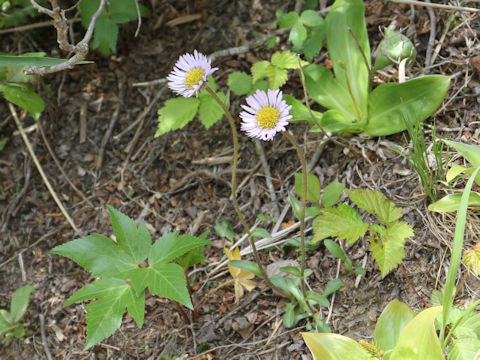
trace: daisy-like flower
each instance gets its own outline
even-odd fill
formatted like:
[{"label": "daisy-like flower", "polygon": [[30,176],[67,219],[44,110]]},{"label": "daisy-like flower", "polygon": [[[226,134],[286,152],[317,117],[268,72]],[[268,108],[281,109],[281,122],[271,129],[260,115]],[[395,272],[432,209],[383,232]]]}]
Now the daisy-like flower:
[{"label": "daisy-like flower", "polygon": [[188,53],[181,56],[175,65],[174,69],[166,79],[168,80],[168,85],[171,90],[184,97],[190,97],[195,94],[196,96],[207,79],[207,77],[215,72],[219,68],[211,68],[211,61],[203,54],[195,50],[193,55]]},{"label": "daisy-like flower", "polygon": [[285,127],[288,125],[288,121],[293,116],[288,114],[292,106],[288,105],[282,97],[283,93],[279,90],[274,90],[268,89],[268,93],[258,89],[255,94],[245,98],[248,105],[241,105],[244,110],[239,114],[243,121],[241,125],[241,130],[245,131],[248,136],[260,139],[265,141],[269,141],[273,139],[277,132],[285,131]]}]

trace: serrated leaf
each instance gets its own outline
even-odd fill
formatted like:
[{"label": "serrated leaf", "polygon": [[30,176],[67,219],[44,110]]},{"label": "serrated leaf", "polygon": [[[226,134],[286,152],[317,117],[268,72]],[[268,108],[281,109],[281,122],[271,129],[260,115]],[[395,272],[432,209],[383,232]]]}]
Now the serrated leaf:
[{"label": "serrated leaf", "polygon": [[[271,60],[271,64],[280,68],[289,69],[298,69],[299,65],[297,55],[293,52],[289,50],[286,50],[282,51],[278,51],[273,54]],[[302,65],[306,65],[306,63],[302,61]]]},{"label": "serrated leaf", "polygon": [[299,18],[299,17],[298,13],[294,12],[289,12],[283,16],[279,26],[281,28],[287,28],[291,27],[295,24],[296,24]]},{"label": "serrated leaf", "polygon": [[[306,200],[311,202],[318,203],[320,200],[321,191],[321,187],[320,182],[317,176],[311,173],[307,173],[307,185]],[[302,173],[295,173],[294,177],[295,179],[295,190],[300,199],[303,195],[303,177]]]},{"label": "serrated leaf", "polygon": [[370,237],[370,249],[378,264],[383,277],[387,276],[388,272],[398,265],[402,260],[405,255],[404,246],[407,237],[411,237],[414,235],[412,227],[408,223],[396,221],[388,226],[386,228],[380,225],[371,225],[370,230],[377,232]]},{"label": "serrated leaf", "polygon": [[316,11],[312,10],[306,10],[301,13],[300,20],[304,25],[312,27],[317,26],[324,24],[324,20]]},{"label": "serrated leaf", "polygon": [[100,15],[95,24],[95,28],[93,44],[93,48],[99,50],[101,54],[105,57],[109,56],[111,52],[116,52],[116,48],[118,36],[118,27],[116,23],[112,19],[108,17],[104,14]]},{"label": "serrated leaf", "polygon": [[189,235],[178,235],[177,231],[172,233],[167,233],[157,240],[155,242],[151,248],[148,258],[149,265],[154,267],[159,264],[163,264],[172,261],[186,253],[192,249],[208,244],[210,242],[201,238]]},{"label": "serrated leaf", "polygon": [[154,136],[157,137],[171,131],[183,128],[186,125],[195,117],[200,103],[199,99],[192,97],[188,98],[178,97],[166,101],[163,107],[158,110],[158,129]]},{"label": "serrated leaf", "polygon": [[138,267],[133,257],[122,250],[111,240],[105,236],[100,234],[94,234],[83,238],[71,241],[67,243],[54,248],[50,252],[70,258],[85,269],[86,271],[91,272],[93,277],[117,277],[121,279],[128,277],[131,272]]},{"label": "serrated leaf", "polygon": [[347,188],[346,192],[354,203],[360,208],[378,217],[379,220],[386,224],[398,220],[402,216],[402,212],[401,208],[396,207],[393,201],[386,199],[382,193],[376,190],[366,189],[354,189],[348,190]]},{"label": "serrated leaf", "polygon": [[307,37],[307,31],[305,27],[302,23],[298,22],[291,28],[289,36],[289,40],[293,43],[295,49],[301,49],[303,44],[305,41]]},{"label": "serrated leaf", "polygon": [[319,37],[310,37],[304,42],[303,51],[306,59],[310,62],[313,60],[314,56],[318,55],[323,46],[323,42],[321,38]]},{"label": "serrated leaf", "polygon": [[473,338],[464,338],[460,339],[453,340],[449,346],[448,351],[448,360],[475,360],[479,358],[480,354],[480,340]]},{"label": "serrated leaf", "polygon": [[322,203],[323,207],[330,207],[332,206],[339,201],[340,198],[344,188],[344,184],[336,181],[333,181],[326,186],[323,192],[321,203]]},{"label": "serrated leaf", "polygon": [[[138,17],[136,6],[134,1],[127,1],[115,0],[109,2],[106,10],[110,17],[117,23],[123,23],[128,22],[132,20],[136,20]],[[148,12],[148,8],[147,8],[141,4],[137,4],[139,5],[140,12],[142,16],[146,15]]]},{"label": "serrated leaf", "polygon": [[255,83],[259,80],[260,80],[266,77],[267,75],[266,69],[270,66],[269,62],[264,60],[256,63],[252,65],[251,69],[252,77],[252,82]]},{"label": "serrated leaf", "polygon": [[285,69],[279,68],[270,64],[269,65],[265,71],[267,75],[270,89],[277,89],[286,83],[288,78],[287,70]]},{"label": "serrated leaf", "polygon": [[350,206],[344,204],[340,204],[335,208],[329,208],[323,209],[320,215],[316,218],[316,222],[314,226],[314,236],[312,240],[313,244],[326,238],[335,236],[340,239],[345,239],[349,243],[353,243],[363,236],[364,236],[368,228],[368,224],[364,224],[359,214]]},{"label": "serrated leaf", "polygon": [[118,245],[118,247],[128,254],[132,256],[136,264],[141,264],[148,256],[152,242],[150,234],[143,220],[137,228],[134,220],[125,215],[111,206],[107,206]]},{"label": "serrated leaf", "polygon": [[33,90],[33,87],[28,84],[8,83],[10,84],[0,84],[0,91],[6,99],[14,104],[19,106],[24,109],[31,114],[35,121],[38,121],[41,115],[45,108],[45,103],[41,97]]},{"label": "serrated leaf", "polygon": [[229,75],[228,80],[228,86],[235,94],[240,96],[248,94],[252,88],[252,76],[251,76],[244,72],[237,71]]},{"label": "serrated leaf", "polygon": [[[198,113],[199,119],[207,130],[224,116],[224,112],[222,108],[217,102],[209,93],[205,92],[201,92],[199,96],[200,103]],[[226,103],[226,95],[220,91],[217,95],[222,102]]]},{"label": "serrated leaf", "polygon": [[227,238],[229,240],[233,240],[235,237],[235,233],[233,227],[230,222],[225,219],[222,219],[216,223],[214,227],[214,229],[217,235],[221,237]]},{"label": "serrated leaf", "polygon": [[[209,260],[202,255],[205,249],[205,245],[193,249],[189,251],[180,257],[176,259],[176,263],[180,265],[185,270],[188,268],[193,266],[198,263],[203,262]],[[206,231],[200,235],[199,238],[205,241],[207,236],[209,231]]]},{"label": "serrated leaf", "polygon": [[145,295],[137,296],[131,286],[123,280],[111,278],[109,279],[99,279],[81,289],[74,294],[66,301],[65,306],[73,303],[79,301],[89,300],[97,298],[98,300],[87,305],[87,340],[84,348],[87,349],[111,335],[120,327],[122,318],[126,308],[136,321],[140,328],[143,324]]},{"label": "serrated leaf", "polygon": [[10,307],[10,311],[11,319],[13,323],[18,323],[24,314],[28,306],[29,302],[30,294],[36,288],[32,286],[24,286],[19,288],[13,293]]},{"label": "serrated leaf", "polygon": [[443,360],[443,353],[434,325],[434,320],[437,315],[442,312],[442,307],[433,307],[422,311],[411,320],[404,328],[400,335],[397,343],[391,355],[390,360],[420,359],[425,360]]}]

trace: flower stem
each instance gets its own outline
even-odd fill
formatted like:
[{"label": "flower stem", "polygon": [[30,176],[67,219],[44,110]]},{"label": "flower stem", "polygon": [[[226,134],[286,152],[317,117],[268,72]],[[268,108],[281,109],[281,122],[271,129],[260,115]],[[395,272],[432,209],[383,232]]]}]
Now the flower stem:
[{"label": "flower stem", "polygon": [[253,236],[247,223],[242,213],[238,204],[236,192],[236,176],[238,161],[238,148],[239,150],[238,137],[235,122],[229,110],[224,103],[210,87],[206,84],[205,89],[222,108],[229,122],[231,128],[234,148],[234,156],[232,168],[232,198],[234,207],[248,235],[255,261],[257,264],[265,280],[270,287],[279,293],[284,294],[284,292],[272,283],[268,276],[266,271],[261,262],[254,240]]},{"label": "flower stem", "polygon": [[313,309],[306,298],[306,291],[304,275],[305,271],[306,252],[305,239],[305,216],[306,208],[307,186],[307,167],[305,158],[302,149],[296,141],[294,137],[289,131],[285,131],[284,133],[287,138],[290,142],[296,149],[301,162],[302,167],[303,185],[301,208],[300,225],[301,249],[301,291],[306,303],[309,308],[313,313],[318,312],[314,309]]}]

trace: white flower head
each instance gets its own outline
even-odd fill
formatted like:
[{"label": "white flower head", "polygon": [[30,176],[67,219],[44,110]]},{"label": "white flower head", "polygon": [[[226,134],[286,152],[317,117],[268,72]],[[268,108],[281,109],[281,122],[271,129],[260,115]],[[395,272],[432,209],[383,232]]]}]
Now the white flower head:
[{"label": "white flower head", "polygon": [[211,61],[204,54],[200,53],[196,50],[194,50],[194,54],[183,54],[176,63],[174,69],[166,79],[168,80],[168,85],[171,90],[184,97],[190,97],[194,94],[198,96],[198,93],[209,75],[213,74],[219,68],[211,68]]},{"label": "white flower head", "polygon": [[285,131],[285,127],[288,125],[288,121],[293,116],[288,114],[292,106],[288,105],[282,97],[283,95],[279,89],[275,90],[268,89],[268,92],[257,90],[255,94],[245,98],[248,105],[241,105],[244,110],[239,114],[242,120],[241,129],[246,132],[248,136],[260,139],[265,141],[269,141],[273,139],[277,132]]}]

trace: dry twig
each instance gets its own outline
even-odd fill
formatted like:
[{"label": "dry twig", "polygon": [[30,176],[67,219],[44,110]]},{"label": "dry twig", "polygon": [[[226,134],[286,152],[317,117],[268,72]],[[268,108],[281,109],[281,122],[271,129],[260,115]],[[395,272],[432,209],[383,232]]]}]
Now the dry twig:
[{"label": "dry twig", "polygon": [[57,31],[57,40],[60,49],[69,52],[70,52],[75,54],[65,62],[57,65],[49,66],[34,66],[28,67],[25,71],[26,75],[31,75],[35,74],[42,75],[53,73],[73,68],[75,65],[84,60],[89,50],[89,43],[92,37],[96,21],[106,6],[107,0],[101,0],[98,9],[93,15],[83,39],[76,45],[71,44],[68,39],[68,22],[65,16],[65,10],[61,9],[58,3],[58,0],[49,0],[52,6],[52,10],[43,7],[34,0],[30,0],[33,7],[38,11],[49,16],[53,19],[55,27]]}]

